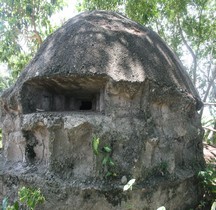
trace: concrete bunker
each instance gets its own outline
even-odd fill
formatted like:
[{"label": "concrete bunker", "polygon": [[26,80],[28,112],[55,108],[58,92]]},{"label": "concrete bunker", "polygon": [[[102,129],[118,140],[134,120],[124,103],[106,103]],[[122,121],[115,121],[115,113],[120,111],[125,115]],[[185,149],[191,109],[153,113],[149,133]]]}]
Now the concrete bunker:
[{"label": "concrete bunker", "polygon": [[[115,210],[125,210],[129,204],[135,210],[156,209],[165,204],[167,209],[187,210],[194,207],[199,201],[200,192],[196,184],[196,173],[204,167],[204,162],[202,148],[202,140],[203,132],[198,111],[203,106],[199,96],[190,80],[181,63],[175,55],[157,34],[117,13],[101,11],[84,12],[73,18],[46,39],[34,58],[23,71],[15,85],[3,93],[1,97],[1,123],[3,131],[4,173],[0,173],[3,190],[0,197],[6,196],[14,185],[4,177],[10,177],[17,180],[16,186],[30,182],[42,189],[48,201],[44,204],[43,209],[74,209]],[[134,190],[129,192],[123,192],[122,188],[124,184],[132,178],[136,179],[136,186]],[[100,138],[99,155],[95,155],[91,145],[94,138]],[[107,154],[105,147],[110,149]]]}]

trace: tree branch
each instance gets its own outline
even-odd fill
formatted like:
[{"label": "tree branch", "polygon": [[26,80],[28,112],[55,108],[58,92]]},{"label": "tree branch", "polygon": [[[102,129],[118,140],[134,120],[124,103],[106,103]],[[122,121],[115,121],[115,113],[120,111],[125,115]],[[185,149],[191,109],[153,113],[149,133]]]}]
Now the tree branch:
[{"label": "tree branch", "polygon": [[215,106],[216,106],[216,103],[205,103],[204,101],[204,105]]},{"label": "tree branch", "polygon": [[[38,42],[40,46],[42,43],[43,42],[41,37],[38,31],[37,31],[35,19],[34,8],[33,11],[31,15],[31,22],[34,29],[33,32],[34,32],[34,36],[31,37],[37,38],[36,39]],[[33,0],[33,4],[34,6],[34,2]]]},{"label": "tree branch", "polygon": [[43,41],[42,40],[41,36],[40,36],[39,32],[34,30],[35,36],[35,37],[37,40],[39,44],[40,45],[41,45]]},{"label": "tree branch", "polygon": [[[206,91],[205,95],[203,99],[203,103],[204,101],[205,103],[208,96],[210,89],[213,84],[216,77],[216,65],[212,72],[212,76],[209,80],[209,84]],[[211,68],[211,65],[209,65],[209,68]]]},{"label": "tree branch", "polygon": [[216,130],[214,128],[210,127],[203,126],[203,128],[211,131],[216,132]]},{"label": "tree branch", "polygon": [[193,83],[196,87],[196,83],[197,77],[196,79],[197,75],[196,73],[197,67],[197,59],[196,55],[192,49],[189,45],[187,41],[186,40],[185,36],[184,36],[182,28],[180,22],[179,18],[177,18],[178,28],[179,26],[179,32],[181,36],[183,42],[190,53],[193,59],[193,79],[192,77],[193,81]]},{"label": "tree branch", "polygon": [[[209,82],[205,95],[203,99],[204,104],[206,101],[212,86],[213,86],[214,82],[214,81],[216,78],[216,65],[212,73],[212,77]],[[202,116],[203,112],[203,107],[200,113],[200,116]]]}]

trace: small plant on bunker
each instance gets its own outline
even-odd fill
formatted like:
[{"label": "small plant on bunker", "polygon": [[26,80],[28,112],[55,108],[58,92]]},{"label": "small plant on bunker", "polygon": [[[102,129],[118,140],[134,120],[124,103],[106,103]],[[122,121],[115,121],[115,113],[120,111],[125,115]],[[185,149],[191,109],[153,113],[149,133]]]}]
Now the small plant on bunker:
[{"label": "small plant on bunker", "polygon": [[99,154],[99,149],[100,139],[95,136],[94,136],[92,140],[92,147],[93,151],[96,156]]},{"label": "small plant on bunker", "polygon": [[111,157],[112,150],[111,147],[107,145],[101,148],[101,149],[99,148],[100,144],[100,139],[98,137],[94,136],[92,140],[92,147],[93,151],[96,156],[101,155],[102,155],[102,164],[103,170],[105,173],[105,178],[112,176],[116,176],[116,174],[113,170],[115,166],[115,164]]},{"label": "small plant on bunker", "polygon": [[6,198],[3,199],[2,206],[2,210],[23,210],[21,209],[30,210],[34,210],[35,208],[38,204],[42,204],[45,200],[45,199],[40,190],[41,189],[32,189],[24,187],[22,187],[18,192],[18,201],[15,201],[12,206],[8,204],[8,199]]}]

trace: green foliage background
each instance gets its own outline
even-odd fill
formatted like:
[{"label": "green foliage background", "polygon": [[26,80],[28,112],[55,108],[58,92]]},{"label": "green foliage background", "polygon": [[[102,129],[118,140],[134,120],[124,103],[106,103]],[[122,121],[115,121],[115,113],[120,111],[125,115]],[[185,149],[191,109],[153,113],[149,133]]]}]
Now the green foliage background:
[{"label": "green foliage background", "polygon": [[13,78],[16,78],[20,72],[26,65],[35,53],[42,42],[47,36],[55,30],[55,28],[51,22],[50,17],[57,11],[63,8],[65,4],[63,0],[42,0],[0,0],[0,62],[6,64],[11,71]]}]

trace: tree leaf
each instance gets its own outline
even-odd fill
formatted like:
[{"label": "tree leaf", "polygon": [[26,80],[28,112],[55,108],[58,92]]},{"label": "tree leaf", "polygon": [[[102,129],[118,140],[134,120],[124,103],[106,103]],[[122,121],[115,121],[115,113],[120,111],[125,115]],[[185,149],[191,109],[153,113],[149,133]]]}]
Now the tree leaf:
[{"label": "tree leaf", "polygon": [[109,158],[109,164],[110,166],[114,166],[115,164],[111,158]]},{"label": "tree leaf", "polygon": [[98,155],[99,153],[98,148],[99,150],[100,139],[96,137],[94,137],[92,141],[92,148],[95,155]]},{"label": "tree leaf", "polygon": [[112,150],[110,147],[107,146],[103,147],[103,148],[105,152],[110,153]]},{"label": "tree leaf", "polygon": [[109,156],[108,155],[104,157],[102,161],[102,165],[107,165],[107,164],[109,160]]},{"label": "tree leaf", "polygon": [[15,210],[19,210],[19,205],[18,201],[16,201],[13,206]]},{"label": "tree leaf", "polygon": [[108,171],[105,176],[105,177],[109,177],[112,176],[112,173]]}]

